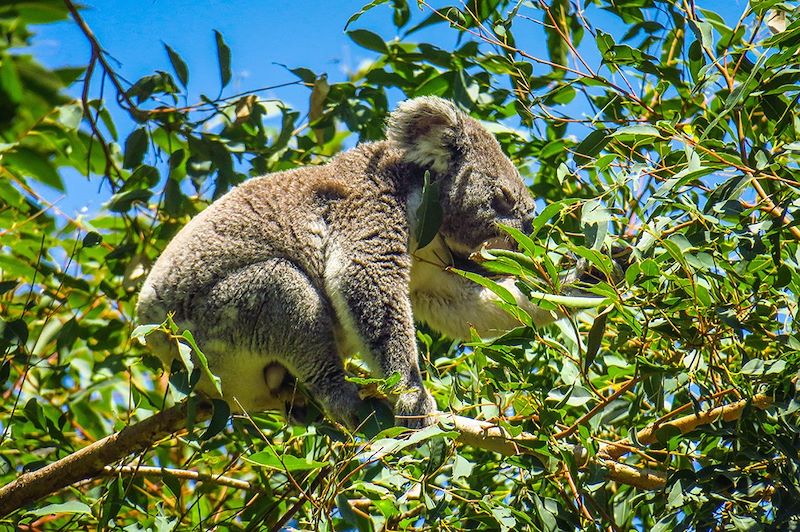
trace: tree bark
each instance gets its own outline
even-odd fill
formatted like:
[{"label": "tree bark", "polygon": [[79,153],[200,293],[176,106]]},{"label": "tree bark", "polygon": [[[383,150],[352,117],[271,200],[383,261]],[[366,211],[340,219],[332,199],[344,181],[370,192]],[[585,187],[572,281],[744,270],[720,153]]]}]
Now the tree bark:
[{"label": "tree bark", "polygon": [[[63,458],[34,471],[23,474],[13,481],[0,488],[0,516],[6,515],[23,506],[77,482],[102,474],[104,467],[117,461],[132,453],[142,451],[160,439],[186,426],[187,404],[183,402],[158,413],[138,423],[126,427],[119,432],[101,439]],[[206,417],[210,414],[210,405],[202,402],[198,407],[197,418]]]}]

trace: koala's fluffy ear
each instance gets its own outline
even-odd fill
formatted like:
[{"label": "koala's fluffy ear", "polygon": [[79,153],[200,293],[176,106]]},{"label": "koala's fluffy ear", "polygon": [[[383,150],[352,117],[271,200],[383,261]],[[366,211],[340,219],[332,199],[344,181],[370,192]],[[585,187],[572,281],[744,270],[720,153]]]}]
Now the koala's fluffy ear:
[{"label": "koala's fluffy ear", "polygon": [[455,106],[452,102],[436,97],[424,96],[402,102],[390,116],[387,129],[387,138],[405,153],[405,160],[429,167],[434,171],[440,173],[446,172],[455,159],[466,149],[466,140],[463,132],[465,116]]}]

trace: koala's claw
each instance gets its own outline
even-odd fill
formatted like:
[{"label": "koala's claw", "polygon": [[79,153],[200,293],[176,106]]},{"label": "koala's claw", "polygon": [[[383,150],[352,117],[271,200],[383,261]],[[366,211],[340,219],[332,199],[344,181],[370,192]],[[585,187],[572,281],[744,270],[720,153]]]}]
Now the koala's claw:
[{"label": "koala's claw", "polygon": [[423,388],[400,395],[395,404],[395,415],[398,425],[413,429],[417,429],[427,427],[435,422],[436,404],[429,392]]}]

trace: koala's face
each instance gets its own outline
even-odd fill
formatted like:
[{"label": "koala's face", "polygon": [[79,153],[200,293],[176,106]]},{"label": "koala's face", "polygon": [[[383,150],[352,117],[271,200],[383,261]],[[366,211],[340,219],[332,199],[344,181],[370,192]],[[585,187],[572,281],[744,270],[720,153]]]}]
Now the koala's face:
[{"label": "koala's face", "polygon": [[467,257],[488,241],[506,236],[497,224],[503,224],[528,232],[534,215],[535,204],[517,170],[503,152],[492,134],[477,122],[460,111],[449,101],[432,97],[422,97],[402,103],[389,119],[388,138],[405,152],[405,159],[431,169],[441,184],[441,203],[444,215],[440,232],[450,250],[462,257]]},{"label": "koala's face", "polygon": [[441,200],[444,216],[440,231],[450,249],[462,256],[467,256],[489,240],[506,235],[497,224],[504,224],[529,233],[536,204],[515,167],[502,151],[492,134],[475,121],[466,117],[463,123],[463,148],[451,167],[451,173],[442,176]]}]

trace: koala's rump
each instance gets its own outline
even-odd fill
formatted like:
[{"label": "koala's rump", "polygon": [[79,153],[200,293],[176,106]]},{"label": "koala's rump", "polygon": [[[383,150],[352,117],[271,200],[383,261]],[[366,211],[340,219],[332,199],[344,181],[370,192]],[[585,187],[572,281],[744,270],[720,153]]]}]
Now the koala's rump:
[{"label": "koala's rump", "polygon": [[[283,281],[279,275],[290,267],[298,272],[313,290],[318,290],[320,283],[311,281],[323,271],[324,222],[320,206],[313,201],[313,183],[292,171],[254,179],[233,190],[190,221],[173,239],[156,262],[141,291],[137,308],[138,322],[143,323],[160,323],[171,311],[178,326],[190,329],[211,360],[216,351],[225,351],[224,357],[235,365],[246,365],[249,358],[256,357],[261,388],[264,384],[261,371],[271,357],[268,351],[281,352],[287,348],[281,344],[279,331],[287,331],[276,320],[282,316],[295,315],[309,310],[297,301],[294,308],[286,308],[287,299],[274,291]],[[175,353],[154,338],[154,352],[166,361],[171,360]],[[289,283],[285,289],[291,291],[293,285]],[[273,337],[264,337],[271,330]]]}]

